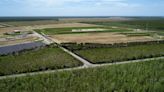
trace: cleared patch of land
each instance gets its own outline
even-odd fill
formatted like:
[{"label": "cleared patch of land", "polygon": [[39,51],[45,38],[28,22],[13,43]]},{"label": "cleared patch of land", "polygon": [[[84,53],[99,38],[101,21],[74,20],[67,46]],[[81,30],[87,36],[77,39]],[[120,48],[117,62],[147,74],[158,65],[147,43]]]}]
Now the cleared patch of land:
[{"label": "cleared patch of land", "polygon": [[30,76],[19,78],[12,78],[0,80],[0,87],[2,92],[10,92],[11,90],[15,92],[19,91],[24,92],[22,91],[27,91],[34,92],[32,91],[39,92],[45,91],[52,92],[74,92],[72,91],[79,92],[115,92],[113,91],[122,92],[128,91],[133,92],[144,92],[146,91],[151,92],[149,91],[156,92],[160,92],[164,91],[163,85],[164,69],[164,60],[155,60],[153,61],[143,62],[130,64],[118,65],[109,66],[96,68],[88,69],[76,70],[64,72],[58,72],[49,74],[45,74],[34,76]]},{"label": "cleared patch of land", "polygon": [[132,60],[147,58],[157,57],[164,56],[164,44],[152,44],[150,45],[140,45],[124,47],[119,47],[115,48],[117,47],[111,48],[93,48],[81,50],[79,50],[73,51],[77,54],[88,60],[93,63],[107,63],[123,61]]},{"label": "cleared patch of land", "polygon": [[12,45],[24,43],[32,42],[37,41],[41,41],[42,39],[38,37],[34,34],[32,33],[34,32],[29,31],[25,32],[27,31],[17,31],[19,32],[14,31],[12,32],[7,32],[3,34],[0,35],[0,46]]},{"label": "cleared patch of land", "polygon": [[28,38],[19,39],[6,41],[0,41],[0,46],[13,45],[23,43],[25,43],[37,41],[40,39],[37,37],[26,37]]},{"label": "cleared patch of land", "polygon": [[65,52],[60,49],[56,47],[45,47],[38,50],[30,51],[29,51],[16,55],[0,56],[0,74],[1,76],[5,75],[9,75],[13,74],[29,72],[39,71],[55,69],[66,68],[78,66],[82,65],[82,63],[77,60],[69,55],[65,53]]},{"label": "cleared patch of land", "polygon": [[113,43],[129,42],[136,41],[147,41],[156,40],[152,37],[148,36],[135,36],[129,37],[125,35],[116,33],[85,33],[81,34],[62,34],[49,36],[53,39],[61,43],[70,42],[85,43],[106,43],[104,44]]}]

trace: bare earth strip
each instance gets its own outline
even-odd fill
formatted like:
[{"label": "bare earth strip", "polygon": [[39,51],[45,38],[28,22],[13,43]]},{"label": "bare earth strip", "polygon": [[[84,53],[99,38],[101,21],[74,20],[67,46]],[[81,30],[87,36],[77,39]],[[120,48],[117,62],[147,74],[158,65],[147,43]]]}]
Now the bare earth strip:
[{"label": "bare earth strip", "polygon": [[0,28],[0,34],[7,32],[10,32],[14,30],[18,30],[27,31],[35,29],[39,29],[50,28],[57,28],[72,27],[94,27],[98,25],[89,24],[79,23],[63,23],[61,24],[55,24],[41,25],[26,26],[16,27],[12,27],[4,28]]},{"label": "bare earth strip", "polygon": [[120,34],[116,33],[85,33],[81,34],[67,34],[55,35],[49,36],[53,39],[60,43],[69,42],[85,43],[102,43],[104,44],[107,43],[105,44],[114,43],[128,42],[135,41],[148,41],[155,40],[155,39],[149,36],[140,36],[128,37],[125,35]]}]

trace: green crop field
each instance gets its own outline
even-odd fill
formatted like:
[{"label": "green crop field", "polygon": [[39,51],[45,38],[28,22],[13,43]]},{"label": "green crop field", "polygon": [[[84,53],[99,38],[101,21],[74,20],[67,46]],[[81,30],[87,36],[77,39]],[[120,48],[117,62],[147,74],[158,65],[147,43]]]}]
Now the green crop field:
[{"label": "green crop field", "polygon": [[163,32],[159,32],[156,34],[163,36],[164,36],[164,31]]},{"label": "green crop field", "polygon": [[150,45],[140,45],[124,47],[110,48],[94,48],[81,50],[77,50],[74,52],[86,59],[93,63],[107,63],[123,61],[139,59],[146,58],[150,58],[155,57],[164,56],[164,44],[154,44]]},{"label": "green crop field", "polygon": [[151,32],[146,32],[142,33],[144,32],[139,33],[135,32],[137,33],[119,33],[130,37],[135,36],[152,36],[154,33],[153,32],[149,33]]},{"label": "green crop field", "polygon": [[121,29],[113,29],[109,27],[74,27],[72,28],[48,28],[40,30],[41,29],[36,29],[35,31],[39,33],[43,33],[48,35],[63,34],[73,34],[86,33],[90,33],[92,32],[87,31],[89,32],[72,32],[73,29],[93,29],[100,28],[104,29],[108,29],[110,30],[99,31],[95,31],[92,33],[98,32],[128,32],[133,30]]},{"label": "green crop field", "polygon": [[39,71],[49,70],[53,69],[66,68],[78,66],[82,65],[82,63],[70,56],[60,49],[56,47],[44,47],[44,48],[37,50],[33,51],[29,51],[19,54],[21,55],[16,55],[0,56],[0,76],[7,75],[15,74],[20,73],[30,72]]},{"label": "green crop field", "polygon": [[55,92],[164,92],[164,64],[164,60],[153,60],[155,61],[150,61],[137,63],[120,65],[107,66],[103,67],[87,69],[69,71],[52,73],[50,74],[44,74],[40,75],[23,77],[19,78],[12,78],[0,80],[0,91],[3,92]]},{"label": "green crop field", "polygon": [[101,25],[110,26],[125,27],[136,28],[139,29],[137,28],[145,29],[154,30],[158,30],[159,32],[159,30],[163,31],[164,29],[164,19],[133,19],[135,20],[123,21],[118,21],[104,22],[86,22],[84,23],[94,24]]}]

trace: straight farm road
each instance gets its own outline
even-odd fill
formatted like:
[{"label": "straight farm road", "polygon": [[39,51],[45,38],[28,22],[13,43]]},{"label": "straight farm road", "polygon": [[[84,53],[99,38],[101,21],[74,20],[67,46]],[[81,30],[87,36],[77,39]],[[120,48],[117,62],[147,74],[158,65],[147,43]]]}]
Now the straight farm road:
[{"label": "straight farm road", "polygon": [[85,65],[82,66],[87,67],[92,67],[94,65],[92,64],[86,60],[79,56],[68,50],[60,46],[61,49],[75,58],[80,61]]},{"label": "straight farm road", "polygon": [[[65,48],[59,45],[58,44],[60,43],[56,42],[56,40],[51,39],[47,37],[45,36],[47,35],[41,35],[43,39],[46,39],[44,40],[48,43],[52,43],[53,42],[57,44],[59,48],[63,50],[65,52],[72,56],[83,63],[83,67],[89,67],[94,65],[92,64],[86,60],[72,52]],[[37,34],[38,34],[38,33],[37,32]]]},{"label": "straight farm road", "polygon": [[50,44],[53,43],[53,42],[45,37],[45,36],[38,33],[34,31],[33,30],[34,35],[42,39],[44,40],[42,41],[46,44]]}]

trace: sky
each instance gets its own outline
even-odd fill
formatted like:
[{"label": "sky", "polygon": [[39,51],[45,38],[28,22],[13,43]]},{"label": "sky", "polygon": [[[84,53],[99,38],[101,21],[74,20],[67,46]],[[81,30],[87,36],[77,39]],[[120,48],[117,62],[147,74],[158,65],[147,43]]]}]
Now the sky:
[{"label": "sky", "polygon": [[0,16],[164,16],[164,0],[0,0]]}]

